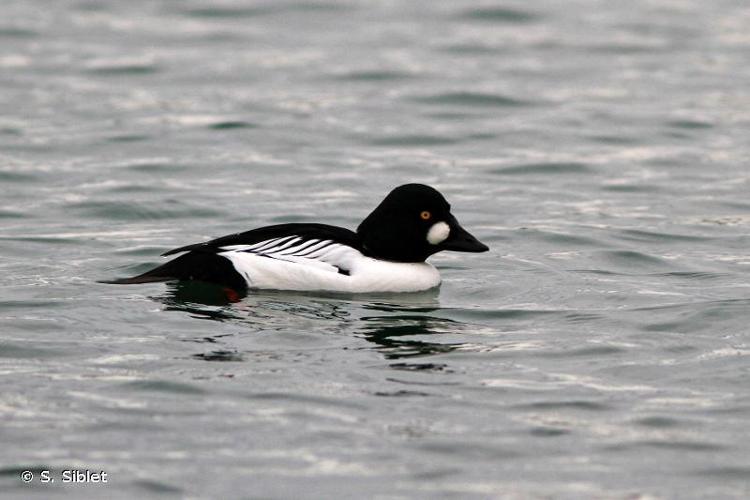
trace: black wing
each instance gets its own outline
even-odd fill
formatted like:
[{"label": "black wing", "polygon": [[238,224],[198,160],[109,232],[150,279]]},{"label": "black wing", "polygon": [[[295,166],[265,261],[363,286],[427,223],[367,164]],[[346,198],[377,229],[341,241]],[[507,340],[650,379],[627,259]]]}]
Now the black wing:
[{"label": "black wing", "polygon": [[302,259],[309,265],[316,265],[322,268],[348,275],[348,268],[341,264],[342,250],[346,253],[347,249],[362,252],[362,244],[357,234],[347,229],[323,224],[293,223],[265,227],[226,236],[206,242],[185,246],[171,250],[162,255],[167,256],[179,253],[184,254],[156,268],[134,277],[114,280],[105,282],[119,284],[131,284],[178,280],[195,280],[216,283],[239,290],[245,290],[247,286],[245,280],[232,265],[229,260],[218,254],[226,251],[249,252],[266,257],[295,262]]},{"label": "black wing", "polygon": [[263,227],[244,232],[225,236],[206,242],[176,248],[162,254],[166,256],[188,251],[210,253],[217,253],[233,247],[251,247],[262,242],[270,242],[274,239],[276,243],[284,243],[284,240],[291,240],[293,236],[303,240],[329,241],[349,246],[359,251],[363,251],[359,236],[353,231],[343,228],[324,224],[308,223],[290,223]]}]

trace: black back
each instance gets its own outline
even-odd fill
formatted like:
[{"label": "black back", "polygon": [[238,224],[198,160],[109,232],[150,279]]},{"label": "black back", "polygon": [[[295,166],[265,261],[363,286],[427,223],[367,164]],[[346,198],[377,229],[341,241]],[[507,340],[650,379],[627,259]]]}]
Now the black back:
[{"label": "black back", "polygon": [[171,250],[161,255],[167,256],[186,251],[210,253],[221,252],[221,248],[234,245],[249,245],[273,239],[295,235],[305,240],[311,239],[328,240],[350,246],[362,252],[362,245],[359,236],[351,230],[331,225],[312,223],[290,223],[263,227],[244,232],[225,236],[206,242],[189,245]]}]

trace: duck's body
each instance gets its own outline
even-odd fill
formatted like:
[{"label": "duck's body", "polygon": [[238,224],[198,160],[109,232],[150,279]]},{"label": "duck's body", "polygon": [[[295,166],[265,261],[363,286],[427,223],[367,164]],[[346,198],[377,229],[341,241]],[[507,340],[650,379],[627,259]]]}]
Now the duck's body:
[{"label": "duck's body", "polygon": [[239,274],[243,276],[250,288],[265,289],[308,290],[320,290],[336,292],[361,293],[376,292],[411,292],[425,290],[438,286],[441,280],[440,275],[436,268],[428,263],[406,263],[385,261],[365,256],[359,251],[345,245],[331,244],[324,248],[319,257],[313,259],[280,253],[274,254],[260,254],[239,250],[232,250],[218,254],[228,259]]},{"label": "duck's body", "polygon": [[411,184],[397,188],[365,219],[356,232],[330,225],[300,223],[269,226],[171,250],[163,255],[183,254],[174,260],[136,277],[117,280],[113,283],[127,284],[177,280],[192,280],[216,283],[243,292],[249,289],[266,289],[360,293],[381,292],[412,292],[425,290],[438,286],[441,280],[437,268],[424,261],[428,256],[440,250],[479,252],[489,249],[462,228],[450,213],[448,204],[438,192],[427,186]]}]

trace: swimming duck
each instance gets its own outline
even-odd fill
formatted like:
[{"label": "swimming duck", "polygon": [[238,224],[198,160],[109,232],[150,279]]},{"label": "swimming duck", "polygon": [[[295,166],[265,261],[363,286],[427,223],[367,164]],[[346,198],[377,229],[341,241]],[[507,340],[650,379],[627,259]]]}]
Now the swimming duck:
[{"label": "swimming duck", "polygon": [[156,268],[134,277],[108,281],[117,284],[134,284],[179,280],[201,281],[221,285],[242,294],[252,289],[346,292],[350,293],[423,291],[438,286],[441,280],[438,270],[424,260],[439,251],[484,252],[490,249],[464,229],[452,214],[450,205],[436,189],[422,184],[405,184],[392,190],[374,210],[364,219],[355,232],[342,227],[315,223],[292,223],[267,226],[218,238],[210,241],[184,246],[165,252],[163,256],[182,255]]}]

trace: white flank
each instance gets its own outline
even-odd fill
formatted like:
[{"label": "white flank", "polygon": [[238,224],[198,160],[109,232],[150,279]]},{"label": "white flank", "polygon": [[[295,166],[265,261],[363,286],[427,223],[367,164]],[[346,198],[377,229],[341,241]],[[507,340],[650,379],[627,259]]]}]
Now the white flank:
[{"label": "white flank", "polygon": [[427,234],[427,240],[430,244],[435,245],[439,244],[446,240],[450,233],[450,228],[447,223],[443,222],[437,222],[430,228]]},{"label": "white flank", "polygon": [[[345,245],[323,240],[299,249],[297,254],[289,251],[302,246],[302,242],[294,238],[280,239],[253,244],[254,250],[247,251],[248,246],[230,247],[219,254],[231,260],[236,270],[247,280],[249,288],[264,289],[326,291],[357,293],[380,292],[412,292],[426,290],[438,286],[441,280],[438,270],[429,263],[403,263],[383,261],[367,257],[355,249]],[[338,270],[346,270],[348,274],[342,274]]]}]

